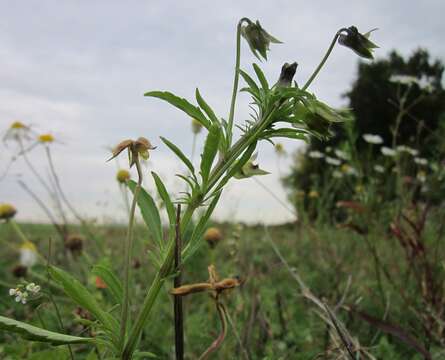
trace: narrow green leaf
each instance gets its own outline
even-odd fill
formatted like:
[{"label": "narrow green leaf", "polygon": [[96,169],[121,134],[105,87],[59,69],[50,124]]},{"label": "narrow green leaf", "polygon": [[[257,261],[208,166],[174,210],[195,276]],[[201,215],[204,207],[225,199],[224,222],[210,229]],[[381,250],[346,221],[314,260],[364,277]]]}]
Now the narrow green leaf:
[{"label": "narrow green leaf", "polygon": [[202,124],[205,128],[210,129],[211,123],[205,116],[199,108],[193,105],[185,99],[177,96],[169,92],[156,91],[152,91],[144,94],[146,96],[155,97],[166,101],[177,108],[185,112],[186,114],[195,119]]},{"label": "narrow green leaf", "polygon": [[260,89],[259,89],[257,84],[256,83],[247,73],[242,70],[239,70],[240,73],[243,78],[249,87],[250,92],[251,94],[259,99],[260,95]]},{"label": "narrow green leaf", "polygon": [[[144,221],[158,246],[162,247],[163,241],[162,229],[162,225],[159,213],[155,202],[148,192],[143,188],[141,188],[137,201],[140,210]],[[137,185],[135,181],[129,180],[127,184],[133,194]]]},{"label": "narrow green leaf", "polygon": [[169,219],[170,224],[174,224],[176,220],[176,214],[175,209],[167,190],[165,186],[160,178],[155,172],[151,172],[153,177],[159,194],[165,205]]},{"label": "narrow green leaf", "polygon": [[16,333],[27,340],[43,342],[49,343],[53,345],[78,344],[94,343],[96,339],[92,338],[80,337],[62,334],[50,331],[22,322],[12,319],[6,317],[0,316],[0,329],[10,332]]},{"label": "narrow green leaf", "polygon": [[201,96],[198,88],[196,88],[195,96],[198,103],[201,108],[207,115],[213,123],[218,122],[218,118],[216,116],[214,112],[211,108]]},{"label": "narrow green leaf", "polygon": [[254,63],[253,66],[255,72],[260,82],[263,89],[265,90],[269,90],[269,85],[265,76],[261,69],[258,65]]},{"label": "narrow green leaf", "polygon": [[122,299],[123,295],[122,284],[109,265],[107,261],[103,260],[101,262],[93,267],[92,272],[95,275],[100,277],[104,281],[107,286],[107,290],[110,292],[113,297],[114,301],[118,304],[122,304]]},{"label": "narrow green leaf", "polygon": [[192,174],[196,173],[194,167],[192,163],[176,145],[170,142],[170,141],[163,137],[160,137],[163,142],[176,154],[181,161],[185,164]]},{"label": "narrow green leaf", "polygon": [[54,281],[58,283],[63,289],[66,294],[76,303],[87,310],[101,322],[105,327],[111,331],[117,330],[118,326],[117,322],[110,314],[106,313],[98,303],[94,297],[79,281],[69,274],[61,269],[54,266],[49,266],[49,272]]},{"label": "narrow green leaf", "polygon": [[206,139],[203,152],[201,156],[201,162],[200,166],[201,174],[203,180],[203,184],[207,183],[210,172],[210,170],[218,150],[219,143],[221,135],[221,131],[219,125],[215,122],[211,127],[208,135]]}]

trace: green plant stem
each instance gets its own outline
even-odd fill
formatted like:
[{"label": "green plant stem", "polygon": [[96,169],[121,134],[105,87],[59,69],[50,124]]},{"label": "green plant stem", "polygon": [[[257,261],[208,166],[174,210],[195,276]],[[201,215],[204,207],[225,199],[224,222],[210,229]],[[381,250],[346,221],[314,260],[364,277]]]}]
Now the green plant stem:
[{"label": "green plant stem", "polygon": [[[174,317],[175,339],[175,344],[176,360],[184,360],[184,326],[183,310],[182,297],[177,295],[174,298]],[[178,204],[177,209],[176,223],[175,230],[175,259],[174,264],[177,274],[174,280],[174,287],[177,288],[182,285],[181,257],[182,249],[182,243],[180,227],[180,222],[181,206],[182,205]]]},{"label": "green plant stem", "polygon": [[323,67],[330,55],[336,43],[338,38],[342,31],[346,30],[347,29],[343,28],[336,33],[327,51],[319,64],[302,88],[303,91],[306,90],[318,74]]},{"label": "green plant stem", "polygon": [[235,70],[233,86],[229,117],[228,119],[227,138],[227,148],[231,147],[232,137],[233,123],[235,108],[237,94],[238,90],[239,74],[240,67],[241,47],[241,29],[243,22],[248,21],[248,18],[242,18],[238,23],[237,27],[236,38],[236,55]]},{"label": "green plant stem", "polygon": [[[121,359],[126,360],[131,359],[137,343],[144,326],[166,277],[169,275],[174,258],[175,243],[173,239],[168,245],[167,252],[162,265],[155,277],[146,295],[140,311],[132,328],[123,352]],[[181,222],[181,234],[183,234],[188,225],[197,206],[189,205],[183,215]]]},{"label": "green plant stem", "polygon": [[26,236],[22,231],[18,225],[15,221],[11,219],[9,222],[22,241],[25,243],[29,242],[28,238]]},{"label": "green plant stem", "polygon": [[124,275],[123,298],[121,317],[120,332],[120,338],[122,349],[125,343],[125,339],[129,309],[129,294],[130,270],[130,266],[133,244],[133,235],[134,219],[135,211],[137,203],[138,196],[141,188],[143,178],[142,171],[138,156],[135,161],[138,174],[138,182],[135,188],[134,194],[130,211],[129,218],[129,222],[124,252],[124,257],[125,261],[124,266]]},{"label": "green plant stem", "polygon": [[[144,326],[166,277],[169,275],[173,263],[175,246],[173,238],[171,239],[167,249],[166,255],[160,269],[156,275],[146,295],[141,309],[132,328],[121,357],[122,360],[127,360],[131,359]],[[225,159],[220,159],[211,172],[207,186],[204,194],[198,194],[204,198],[218,182],[224,174],[242,153],[246,148],[256,141],[261,133],[269,124],[270,117],[275,109],[273,109],[270,113],[266,115],[230,148]],[[196,195],[191,200],[181,220],[181,235],[183,235],[192,217],[195,210],[199,207],[200,203]]]}]

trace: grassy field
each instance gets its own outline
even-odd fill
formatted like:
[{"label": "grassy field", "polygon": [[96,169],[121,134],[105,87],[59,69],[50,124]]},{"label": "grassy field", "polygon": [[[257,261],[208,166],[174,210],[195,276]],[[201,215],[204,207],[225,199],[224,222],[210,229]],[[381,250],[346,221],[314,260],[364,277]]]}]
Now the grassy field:
[{"label": "grassy field", "polygon": [[[423,359],[415,348],[417,344],[428,344],[425,332],[417,317],[417,309],[424,304],[410,274],[395,285],[376,269],[375,259],[370,254],[369,243],[373,243],[379,254],[379,259],[388,273],[407,274],[402,262],[403,251],[387,233],[381,233],[376,229],[365,237],[349,230],[314,224],[291,224],[266,228],[260,225],[247,227],[239,224],[218,224],[224,237],[213,249],[205,244],[191,263],[187,264],[183,276],[183,283],[203,282],[208,280],[207,265],[214,264],[221,277],[240,276],[244,284],[224,296],[229,315],[227,338],[213,359],[296,359],[337,358],[344,351],[335,329],[328,325],[325,313],[307,296],[309,292],[332,307],[355,343],[378,359]],[[86,239],[82,253],[75,254],[64,249],[50,225],[21,224],[23,231],[37,246],[41,254],[46,257],[49,238],[53,238],[53,254],[51,262],[69,271],[84,282],[97,298],[107,300],[110,294],[99,286],[90,270],[99,260],[108,261],[118,274],[123,262],[122,251],[125,227],[100,227],[95,229],[96,239]],[[12,247],[18,244],[17,236],[9,224],[2,224],[0,228],[3,250],[0,264],[2,271],[0,312],[10,317],[55,330],[59,327],[54,308],[44,297],[24,305],[15,303],[7,292],[19,281],[11,272],[19,257]],[[218,335],[220,326],[217,314],[208,295],[204,293],[198,293],[184,298],[185,326],[185,358],[196,359]],[[173,353],[173,339],[172,296],[166,291],[173,286],[169,280],[164,288],[142,337],[142,348],[153,353],[153,358],[170,359]],[[35,265],[25,279],[37,283],[46,291],[50,289],[57,302],[66,332],[72,334],[94,333],[94,329],[82,321],[90,316],[63,295],[54,283],[48,284],[44,265]],[[69,354],[65,346],[49,351],[49,346],[24,341],[15,336],[2,332],[0,336],[0,359],[69,359]],[[154,266],[148,259],[150,244],[142,224],[136,227],[136,248],[132,271],[134,275],[131,297],[133,305],[142,300],[144,288],[149,284],[154,273]],[[80,345],[74,345],[75,358],[97,359],[97,354]],[[402,296],[409,296],[413,303],[408,307]],[[83,232],[80,227],[72,227],[71,232]],[[99,249],[106,257],[96,259]],[[428,225],[434,233],[434,223]],[[431,347],[439,354],[439,348]],[[298,276],[304,283],[298,283]]]}]

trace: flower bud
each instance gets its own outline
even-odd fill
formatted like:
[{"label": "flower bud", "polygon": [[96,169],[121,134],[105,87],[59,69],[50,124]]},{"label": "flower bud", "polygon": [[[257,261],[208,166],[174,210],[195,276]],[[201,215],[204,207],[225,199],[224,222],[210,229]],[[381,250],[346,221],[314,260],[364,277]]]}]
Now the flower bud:
[{"label": "flower bud", "polygon": [[8,220],[14,217],[17,212],[17,211],[13,205],[6,203],[0,203],[0,220]]},{"label": "flower bud", "polygon": [[277,83],[277,86],[282,87],[287,87],[291,86],[294,75],[295,75],[298,64],[295,62],[291,64],[285,63],[282,67],[279,79]]},{"label": "flower bud", "polygon": [[217,228],[215,227],[211,227],[207,229],[204,235],[204,240],[208,243],[211,248],[214,248],[223,238],[221,231]]},{"label": "flower bud", "polygon": [[373,50],[379,47],[369,40],[370,33],[376,29],[371,30],[364,34],[359,33],[357,28],[354,25],[348,28],[342,29],[338,39],[338,43],[349,48],[361,57],[369,59],[373,59]]},{"label": "flower bud", "polygon": [[241,27],[241,34],[247,42],[253,54],[260,60],[261,59],[258,53],[267,61],[267,52],[269,49],[270,43],[282,43],[280,41],[266,32],[261,26],[258,20],[255,23],[248,19],[244,19],[248,24]]},{"label": "flower bud", "polygon": [[203,126],[202,125],[198,120],[194,119],[192,119],[191,127],[192,129],[193,134],[197,134],[200,133]]},{"label": "flower bud", "polygon": [[128,171],[124,169],[120,169],[117,173],[116,175],[116,179],[119,183],[123,184],[130,180],[131,176],[129,172],[130,171]]},{"label": "flower bud", "polygon": [[72,253],[77,255],[81,253],[83,249],[83,244],[85,240],[81,235],[73,234],[74,235],[69,235],[65,240],[64,247]]}]

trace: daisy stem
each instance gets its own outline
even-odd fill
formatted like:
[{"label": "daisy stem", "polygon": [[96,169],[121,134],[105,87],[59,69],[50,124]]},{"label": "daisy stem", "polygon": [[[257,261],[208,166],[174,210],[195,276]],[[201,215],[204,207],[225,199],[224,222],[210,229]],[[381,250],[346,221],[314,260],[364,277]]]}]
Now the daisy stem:
[{"label": "daisy stem", "polygon": [[124,251],[124,257],[125,261],[124,268],[123,301],[122,306],[120,330],[120,338],[122,349],[125,343],[126,331],[129,312],[129,294],[130,270],[130,266],[133,243],[133,231],[135,210],[136,208],[138,196],[141,188],[143,178],[142,171],[138,157],[136,157],[135,160],[138,176],[138,181],[134,191],[132,203],[129,216],[129,222],[126,241]]}]

